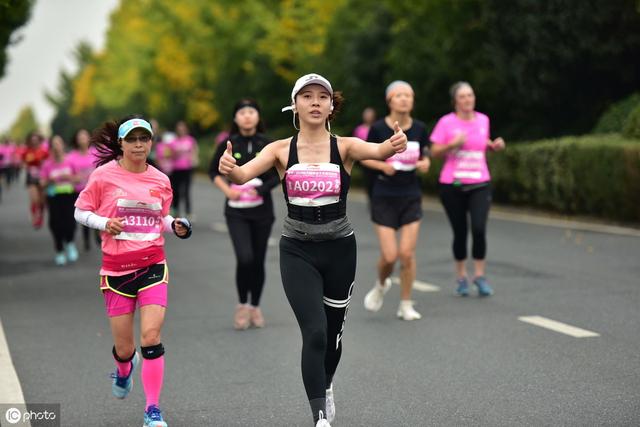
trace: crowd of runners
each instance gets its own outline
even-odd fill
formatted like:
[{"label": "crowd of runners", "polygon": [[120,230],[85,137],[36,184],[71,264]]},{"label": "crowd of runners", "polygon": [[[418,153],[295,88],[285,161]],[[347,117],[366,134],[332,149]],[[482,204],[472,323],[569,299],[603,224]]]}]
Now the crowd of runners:
[{"label": "crowd of runners", "polygon": [[[260,104],[251,98],[240,99],[234,106],[228,133],[220,137],[208,170],[213,186],[225,195],[224,213],[236,259],[235,282],[238,298],[233,320],[234,329],[263,328],[267,322],[259,306],[265,283],[265,262],[269,239],[275,219],[274,203],[285,203],[287,212],[279,245],[280,272],[285,293],[302,335],[301,363],[302,377],[315,427],[329,427],[336,417],[333,383],[343,349],[343,336],[355,284],[357,257],[356,236],[347,215],[347,198],[354,164],[363,167],[371,219],[381,249],[376,271],[371,273],[373,285],[362,301],[366,310],[377,313],[391,287],[391,274],[399,264],[400,292],[397,317],[408,322],[422,317],[410,296],[416,276],[416,248],[423,216],[420,176],[430,173],[432,157],[444,159],[439,178],[441,201],[452,228],[453,288],[460,297],[470,296],[472,284],[481,298],[494,294],[485,273],[487,220],[491,201],[491,180],[485,153],[505,149],[505,141],[491,136],[489,117],[475,110],[475,95],[469,82],[456,82],[450,89],[452,111],[440,118],[432,129],[412,115],[416,95],[408,81],[393,81],[381,93],[389,107],[386,115],[377,120],[371,107],[363,111],[363,123],[355,128],[352,136],[333,135],[330,124],[340,111],[344,98],[325,77],[310,73],[297,80],[290,94],[290,103],[281,110],[292,114],[292,136],[272,142],[262,122]],[[116,367],[112,377],[112,394],[124,399],[132,389],[134,372],[140,367],[142,387],[145,393],[144,426],[166,427],[159,404],[163,382],[165,353],[161,338],[167,304],[169,272],[164,250],[165,233],[186,240],[192,233],[193,209],[190,184],[199,159],[198,144],[184,121],[177,122],[174,132],[161,132],[157,122],[136,114],[93,130],[79,129],[67,142],[59,134],[47,139],[35,131],[26,136],[22,145],[7,139],[0,144],[0,189],[15,185],[23,175],[29,196],[29,209],[32,227],[40,230],[46,218],[53,242],[52,261],[60,267],[77,261],[96,243],[101,246],[100,287],[113,337],[112,353]],[[134,335],[134,314],[138,309],[140,322],[139,353]],[[467,274],[469,230],[471,234],[472,276]],[[271,192],[280,185],[284,202],[274,201]],[[82,245],[75,247],[76,224],[82,227]]]}]

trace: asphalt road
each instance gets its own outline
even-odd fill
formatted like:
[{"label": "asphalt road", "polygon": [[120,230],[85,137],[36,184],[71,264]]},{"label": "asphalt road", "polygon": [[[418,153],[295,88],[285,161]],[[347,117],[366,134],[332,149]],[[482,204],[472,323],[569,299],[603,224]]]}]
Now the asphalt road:
[{"label": "asphalt road", "polygon": [[[356,230],[359,251],[356,288],[346,327],[343,356],[335,381],[337,416],[333,426],[640,426],[640,238],[493,218],[489,222],[489,253],[488,276],[497,294],[489,299],[454,297],[450,228],[438,205],[428,201],[418,246],[418,280],[438,286],[438,292],[415,291],[414,298],[424,319],[406,323],[395,318],[400,288],[391,289],[379,314],[366,312],[361,301],[374,281],[378,248],[364,201],[354,193],[348,212]],[[279,190],[274,191],[278,215],[267,259],[267,282],[262,303],[268,327],[236,333],[231,326],[235,306],[234,259],[229,239],[224,231],[223,198],[206,180],[198,179],[194,188],[196,220],[193,238],[185,242],[168,236],[167,250],[171,273],[169,309],[163,335],[166,352],[166,374],[161,406],[169,426],[299,426],[312,425],[300,373],[300,333],[279,281],[277,240],[281,230],[284,204]],[[72,266],[54,267],[52,241],[47,229],[30,229],[26,193],[21,185],[6,191],[0,204],[0,318],[26,403],[60,403],[62,426],[140,426],[144,400],[139,380],[129,398],[121,402],[110,395],[111,338],[98,287],[99,252],[94,248]],[[600,334],[590,338],[578,338],[520,321],[519,316],[541,316]]]}]

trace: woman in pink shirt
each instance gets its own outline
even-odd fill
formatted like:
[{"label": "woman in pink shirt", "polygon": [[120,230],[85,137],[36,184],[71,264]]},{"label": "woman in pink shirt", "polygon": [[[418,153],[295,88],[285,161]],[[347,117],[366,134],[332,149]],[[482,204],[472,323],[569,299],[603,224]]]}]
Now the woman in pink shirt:
[{"label": "woman in pink shirt", "polygon": [[40,171],[40,183],[46,194],[46,201],[49,212],[49,227],[53,237],[56,254],[55,259],[56,265],[65,265],[68,261],[75,262],[78,258],[78,252],[74,242],[76,224],[74,218],[74,183],[75,171],[74,166],[65,152],[65,145],[63,140],[60,136],[56,135],[51,138],[51,155],[43,164]]},{"label": "woman in pink shirt", "polygon": [[187,219],[175,218],[169,215],[172,198],[172,191],[167,176],[146,162],[152,146],[152,128],[148,121],[137,115],[126,117],[118,123],[108,122],[94,132],[92,143],[97,147],[98,167],[91,175],[87,184],[78,197],[75,215],[76,220],[84,225],[101,230],[103,258],[100,273],[100,282],[114,340],[113,354],[118,370],[113,374],[112,392],[116,398],[125,398],[131,390],[133,373],[139,361],[134,339],[134,313],[137,305],[140,311],[141,351],[144,360],[141,371],[142,383],[146,398],[144,427],[166,427],[158,405],[163,382],[164,366],[164,348],[161,342],[161,332],[167,304],[168,271],[165,258],[163,233],[172,230],[180,238],[188,238],[191,234],[191,227]]},{"label": "woman in pink shirt", "polygon": [[[90,133],[85,129],[78,129],[73,136],[72,144],[74,148],[67,156],[74,168],[75,178],[75,199],[85,187],[91,174],[95,168],[97,159],[95,150],[92,146],[90,149]],[[85,251],[90,249],[90,229],[85,226],[81,226]],[[98,245],[100,244],[100,236],[96,234]]]},{"label": "woman in pink shirt", "polygon": [[186,212],[186,216],[190,217],[192,212],[191,207],[191,183],[193,170],[197,163],[198,149],[197,142],[189,133],[189,129],[184,121],[179,121],[176,126],[177,138],[170,143],[170,147],[173,160],[171,178],[171,182],[174,193],[173,205],[172,206],[175,213],[180,212],[180,203],[184,203]]},{"label": "woman in pink shirt", "polygon": [[470,217],[473,242],[472,247],[475,274],[473,282],[477,287],[479,296],[489,296],[494,293],[485,276],[486,238],[486,227],[491,200],[490,176],[486,160],[486,150],[499,151],[505,148],[505,141],[499,137],[494,140],[490,138],[489,117],[475,110],[475,95],[471,86],[466,82],[457,82],[450,88],[450,95],[455,111],[440,118],[431,134],[433,156],[442,156],[446,159],[439,178],[441,199],[454,233],[453,248],[457,279],[457,293],[461,296],[469,296],[469,287],[466,270],[468,223]]}]

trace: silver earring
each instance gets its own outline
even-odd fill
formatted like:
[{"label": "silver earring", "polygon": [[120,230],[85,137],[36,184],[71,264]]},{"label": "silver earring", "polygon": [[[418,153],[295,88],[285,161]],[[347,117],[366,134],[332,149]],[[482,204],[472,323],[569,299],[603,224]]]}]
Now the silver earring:
[{"label": "silver earring", "polygon": [[293,115],[293,126],[296,130],[300,130],[299,129],[296,125],[296,121],[295,120],[296,116],[296,112],[294,110]]},{"label": "silver earring", "polygon": [[329,132],[329,133],[331,132],[331,128],[329,119],[327,119],[326,122],[326,128]]}]

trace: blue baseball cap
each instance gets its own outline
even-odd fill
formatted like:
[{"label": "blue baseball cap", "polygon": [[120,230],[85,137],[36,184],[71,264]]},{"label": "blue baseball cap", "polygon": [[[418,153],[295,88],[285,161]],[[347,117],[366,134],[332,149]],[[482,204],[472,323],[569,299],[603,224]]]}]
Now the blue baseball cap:
[{"label": "blue baseball cap", "polygon": [[125,138],[132,130],[137,128],[141,128],[149,132],[153,137],[153,131],[150,123],[143,119],[137,118],[127,120],[127,121],[120,125],[118,129],[118,138],[121,139]]}]

